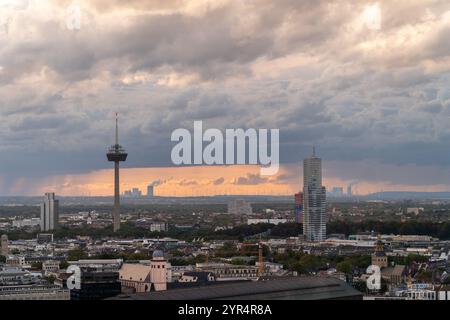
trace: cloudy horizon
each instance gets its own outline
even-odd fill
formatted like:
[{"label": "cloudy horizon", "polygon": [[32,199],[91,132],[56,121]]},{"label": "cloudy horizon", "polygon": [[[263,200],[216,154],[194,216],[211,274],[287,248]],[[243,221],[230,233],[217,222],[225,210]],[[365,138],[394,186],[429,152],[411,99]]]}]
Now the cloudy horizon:
[{"label": "cloudy horizon", "polygon": [[[232,188],[239,194],[286,194],[300,190],[302,159],[310,155],[313,144],[324,161],[324,179],[327,187],[343,186],[356,180],[359,194],[385,190],[438,191],[450,190],[450,73],[450,2],[437,0],[369,1],[355,0],[245,0],[128,0],[0,0],[0,146],[3,164],[0,168],[0,195],[36,195],[53,190],[62,195],[104,195],[112,193],[113,175],[105,154],[114,137],[114,114],[119,111],[121,142],[130,155],[122,170],[122,190],[145,185],[155,180],[165,181],[159,188],[161,195],[186,195],[219,194]],[[281,170],[277,176],[267,178],[258,175],[253,166],[224,167],[219,170],[208,167],[174,167],[170,160],[172,130],[179,128],[192,129],[194,120],[201,120],[208,128],[257,128],[280,129],[280,152]],[[79,13],[80,21],[73,19]]]}]

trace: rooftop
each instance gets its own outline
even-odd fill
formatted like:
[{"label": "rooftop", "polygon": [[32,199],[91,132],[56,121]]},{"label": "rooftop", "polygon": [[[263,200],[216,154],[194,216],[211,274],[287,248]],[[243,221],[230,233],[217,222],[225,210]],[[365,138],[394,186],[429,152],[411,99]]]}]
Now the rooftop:
[{"label": "rooftop", "polygon": [[342,281],[334,278],[304,277],[292,277],[275,280],[224,284],[212,286],[154,292],[126,295],[120,295],[110,299],[119,300],[225,300],[232,299],[255,300],[318,300],[341,299],[362,299],[362,293],[354,289]]}]

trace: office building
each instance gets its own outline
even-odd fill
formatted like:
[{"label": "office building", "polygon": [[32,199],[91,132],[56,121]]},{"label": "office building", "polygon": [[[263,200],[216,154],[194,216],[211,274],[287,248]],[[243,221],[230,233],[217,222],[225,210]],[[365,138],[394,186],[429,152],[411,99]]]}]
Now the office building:
[{"label": "office building", "polygon": [[326,239],[326,223],[327,219],[326,210],[326,189],[322,185],[322,162],[320,158],[316,156],[314,148],[312,156],[304,160],[303,167],[304,191],[303,190],[304,199],[303,206],[304,204],[303,230],[306,240],[313,241],[321,241]]},{"label": "office building", "polygon": [[152,185],[148,185],[147,188],[147,199],[152,199],[154,196],[154,186]]},{"label": "office building", "polygon": [[295,206],[294,210],[295,218],[295,222],[300,224],[303,223],[303,194],[304,193],[300,192],[296,194],[295,195]]},{"label": "office building", "polygon": [[347,196],[352,196],[353,194],[352,188],[352,184],[349,184],[347,188]]},{"label": "office building", "polygon": [[121,284],[119,280],[119,271],[105,271],[90,267],[81,268],[81,282],[80,289],[74,289],[70,290],[70,296],[71,300],[102,300],[107,298],[116,296],[121,293]]},{"label": "office building", "polygon": [[46,193],[44,201],[41,205],[41,216],[40,221],[41,231],[47,231],[54,230],[58,229],[59,225],[59,200],[55,200],[55,193]]}]

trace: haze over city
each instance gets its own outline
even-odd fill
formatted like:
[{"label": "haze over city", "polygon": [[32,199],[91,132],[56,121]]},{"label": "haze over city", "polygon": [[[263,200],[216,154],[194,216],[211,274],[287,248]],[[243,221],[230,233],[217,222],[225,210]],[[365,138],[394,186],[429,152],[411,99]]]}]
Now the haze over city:
[{"label": "haze over city", "polygon": [[[358,181],[355,192],[362,194],[384,190],[433,191],[450,191],[450,142],[447,122],[450,108],[450,48],[448,44],[450,28],[450,3],[446,1],[295,1],[291,0],[269,1],[114,1],[108,0],[64,1],[38,0],[22,1],[0,0],[0,100],[2,165],[0,169],[0,195],[39,195],[53,189],[60,195],[112,195],[113,178],[111,166],[105,159],[106,148],[114,141],[114,112],[121,114],[121,141],[130,155],[122,167],[122,188],[141,187],[158,180],[157,195],[274,194],[292,194],[301,188],[301,160],[311,154],[313,144],[323,161],[324,183],[328,189]],[[173,167],[170,158],[170,133],[177,128],[191,128],[194,120],[202,120],[207,128],[280,128],[280,172],[274,177],[261,177],[256,166],[205,167]],[[70,5],[79,6],[81,19],[79,27],[70,28]]]}]

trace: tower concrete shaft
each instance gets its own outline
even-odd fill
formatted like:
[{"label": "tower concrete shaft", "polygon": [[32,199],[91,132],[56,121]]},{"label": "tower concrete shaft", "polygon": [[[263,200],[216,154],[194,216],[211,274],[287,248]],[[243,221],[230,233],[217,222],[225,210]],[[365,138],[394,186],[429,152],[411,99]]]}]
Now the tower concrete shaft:
[{"label": "tower concrete shaft", "polygon": [[118,122],[118,117],[116,113],[116,120],[115,141],[115,145],[111,146],[107,155],[108,161],[114,162],[114,198],[113,221],[113,229],[116,233],[120,228],[120,175],[119,166],[120,162],[126,161],[128,155],[125,151],[122,146],[119,145]]},{"label": "tower concrete shaft", "polygon": [[114,232],[117,232],[120,228],[120,182],[119,165],[119,161],[115,161],[115,171],[114,196],[114,200],[113,221],[113,228]]}]

